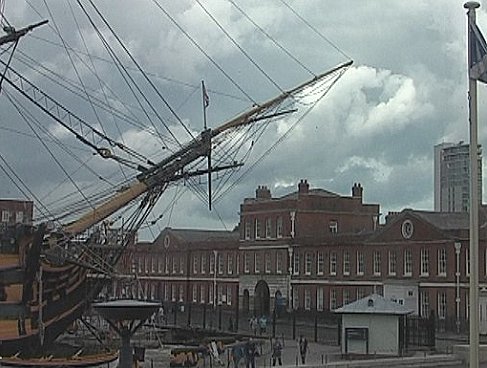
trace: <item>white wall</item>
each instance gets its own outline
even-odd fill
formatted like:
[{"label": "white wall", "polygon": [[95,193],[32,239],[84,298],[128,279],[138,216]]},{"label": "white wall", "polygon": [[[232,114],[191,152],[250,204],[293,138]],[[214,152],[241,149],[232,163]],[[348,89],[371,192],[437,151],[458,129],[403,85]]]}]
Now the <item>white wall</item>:
[{"label": "white wall", "polygon": [[399,355],[399,316],[366,314],[342,314],[342,353],[345,353],[345,328],[368,328],[369,332],[369,354]]},{"label": "white wall", "polygon": [[[391,300],[395,300],[400,304],[404,305],[408,310],[412,310],[414,315],[418,315],[419,311],[418,310],[419,301],[418,303],[418,288],[417,284],[405,284],[389,283],[385,282],[383,286],[383,294],[385,298]],[[399,302],[402,300],[402,303]]]}]

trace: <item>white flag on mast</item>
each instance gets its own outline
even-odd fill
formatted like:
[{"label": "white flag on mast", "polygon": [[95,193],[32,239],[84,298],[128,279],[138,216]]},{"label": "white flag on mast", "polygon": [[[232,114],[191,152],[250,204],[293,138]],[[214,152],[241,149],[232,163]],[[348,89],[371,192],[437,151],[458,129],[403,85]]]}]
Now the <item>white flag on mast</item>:
[{"label": "white flag on mast", "polygon": [[487,83],[487,44],[480,30],[476,24],[470,23],[469,27],[470,37],[470,45],[469,49],[471,54],[469,69],[469,77],[472,79]]}]

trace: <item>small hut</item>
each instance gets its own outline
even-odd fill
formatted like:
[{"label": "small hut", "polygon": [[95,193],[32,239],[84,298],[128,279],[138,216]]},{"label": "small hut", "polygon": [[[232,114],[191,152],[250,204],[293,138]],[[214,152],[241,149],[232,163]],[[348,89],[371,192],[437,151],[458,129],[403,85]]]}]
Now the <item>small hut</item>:
[{"label": "small hut", "polygon": [[389,300],[378,294],[371,295],[336,309],[335,312],[342,315],[341,324],[341,348],[342,354],[349,355],[349,354],[366,355],[371,354],[397,356],[402,356],[406,343],[406,316],[413,311],[391,300]]}]

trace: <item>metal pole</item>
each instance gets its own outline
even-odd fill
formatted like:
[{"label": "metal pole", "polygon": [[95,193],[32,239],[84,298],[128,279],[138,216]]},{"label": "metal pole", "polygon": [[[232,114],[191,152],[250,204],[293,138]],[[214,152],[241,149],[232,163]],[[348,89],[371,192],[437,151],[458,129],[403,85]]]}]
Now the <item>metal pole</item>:
[{"label": "metal pole", "polygon": [[[478,255],[478,209],[479,205],[478,200],[478,150],[477,127],[477,84],[476,80],[469,77],[469,91],[468,95],[469,107],[470,139],[469,155],[470,161],[470,252],[470,289],[469,294],[470,302],[469,325],[469,338],[470,345],[469,364],[470,368],[479,368],[479,304]],[[472,1],[464,4],[464,8],[467,9],[468,23],[467,27],[468,37],[468,61],[469,71],[472,64],[471,46],[472,42],[472,34],[470,31],[470,25],[476,23],[476,16],[475,9],[480,7],[480,4]]]},{"label": "metal pole", "polygon": [[217,299],[217,257],[218,253],[217,250],[215,250],[213,251],[214,255],[214,268],[213,291],[213,308],[216,309]]}]

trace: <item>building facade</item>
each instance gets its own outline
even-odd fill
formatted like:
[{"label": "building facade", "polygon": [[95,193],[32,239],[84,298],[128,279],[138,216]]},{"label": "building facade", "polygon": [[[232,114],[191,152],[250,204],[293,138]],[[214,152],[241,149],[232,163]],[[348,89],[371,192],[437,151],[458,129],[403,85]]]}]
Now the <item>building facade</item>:
[{"label": "building facade", "polygon": [[17,224],[24,224],[31,225],[33,218],[33,201],[10,199],[0,199],[0,225],[3,229],[5,226],[9,226]]},{"label": "building facade", "polygon": [[[469,195],[470,191],[469,182],[470,172],[469,145],[462,142],[457,144],[449,143],[443,143],[439,144],[434,147],[434,209],[438,212],[467,212],[469,208]],[[479,200],[482,201],[482,167],[481,148],[479,145],[478,149],[479,175]]]},{"label": "building facade", "polygon": [[[380,294],[405,306],[421,316],[429,317],[432,312],[437,316],[440,326],[453,329],[463,327],[468,317],[469,258],[468,212],[435,212],[407,210],[389,215],[384,225],[378,225],[379,205],[363,203],[363,187],[359,184],[353,184],[351,196],[344,196],[321,189],[310,189],[307,181],[301,180],[297,191],[275,199],[266,186],[257,188],[255,197],[245,199],[240,207],[240,222],[237,230],[233,232],[165,229],[153,243],[136,244],[128,249],[123,261],[125,273],[137,275],[130,286],[122,279],[116,288],[117,294],[134,296],[193,305],[207,305],[238,309],[242,314],[266,315],[282,310],[298,310],[304,313],[328,312],[373,293]],[[480,283],[482,290],[487,290],[487,272],[486,231],[483,227],[480,232]],[[487,312],[487,292],[481,292],[481,311]],[[480,224],[487,222],[487,214],[485,207],[480,208]],[[487,332],[487,315],[481,321],[481,331]]]}]

